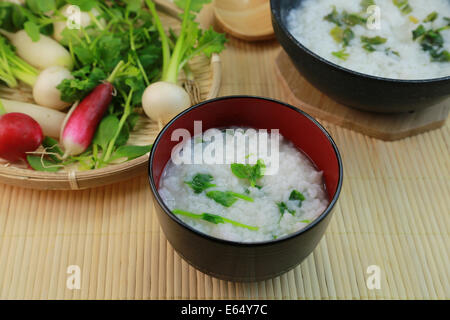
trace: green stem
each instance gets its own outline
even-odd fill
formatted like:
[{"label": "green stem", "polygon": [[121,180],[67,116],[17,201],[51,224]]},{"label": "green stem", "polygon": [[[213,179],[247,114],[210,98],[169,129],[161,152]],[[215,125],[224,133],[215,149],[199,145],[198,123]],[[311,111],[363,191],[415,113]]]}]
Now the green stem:
[{"label": "green stem", "polygon": [[119,126],[113,138],[109,143],[107,150],[104,157],[102,161],[106,163],[110,160],[116,142],[125,124],[128,117],[131,113],[131,101],[133,94],[133,89],[131,89],[128,95],[128,97],[125,104],[124,113],[121,118],[119,122]]},{"label": "green stem", "polygon": [[164,75],[166,74],[168,70],[171,57],[169,56],[171,55],[170,50],[168,39],[156,10],[155,4],[150,0],[146,0],[146,3],[153,17],[155,25],[160,36],[160,40],[162,45],[163,63],[162,74]]},{"label": "green stem", "polygon": [[32,74],[28,73],[18,70],[13,70],[13,73],[16,78],[27,84],[32,87],[33,87],[37,80],[37,75]]},{"label": "green stem", "polygon": [[7,113],[7,112],[2,102],[1,101],[0,99],[0,116]]},{"label": "green stem", "polygon": [[7,44],[5,39],[1,38],[0,41],[0,76],[2,80],[6,82],[8,86],[12,88],[17,86],[16,78],[20,80],[31,86],[35,84],[38,74],[38,70],[33,67],[23,60],[17,56],[11,47]]},{"label": "green stem", "polygon": [[130,35],[130,41],[131,49],[133,52],[135,56],[136,61],[139,69],[142,75],[147,86],[151,85],[150,84],[150,82],[145,71],[143,66],[137,53],[135,44],[133,31],[134,31],[133,25],[130,22],[130,27],[129,31]]},{"label": "green stem", "polygon": [[121,71],[124,64],[125,63],[121,60],[116,66],[113,71],[108,78],[109,79],[106,79],[107,82],[112,83],[120,72]]},{"label": "green stem", "polygon": [[232,191],[228,192],[235,197],[249,202],[254,202],[254,199],[245,195],[239,194],[240,193],[230,192]]},{"label": "green stem", "polygon": [[213,223],[209,218],[213,218],[218,222],[215,224],[220,223],[229,223],[235,226],[245,228],[253,231],[257,231],[259,228],[257,227],[246,225],[236,221],[229,219],[225,218],[221,216],[207,213],[197,214],[190,212],[177,209],[171,211],[175,214],[182,215],[191,218],[196,219],[200,219]]},{"label": "green stem", "polygon": [[98,28],[98,29],[103,31],[104,30],[104,26],[100,23],[96,16],[91,12],[88,13],[92,21],[94,21],[94,22]]},{"label": "green stem", "polygon": [[177,40],[169,65],[167,72],[163,74],[162,81],[170,82],[176,84],[178,79],[178,74],[180,70],[180,64],[183,57],[184,48],[186,33],[185,35],[186,26],[189,20],[190,10],[191,4],[191,0],[187,0],[186,2],[183,20],[180,34]]}]

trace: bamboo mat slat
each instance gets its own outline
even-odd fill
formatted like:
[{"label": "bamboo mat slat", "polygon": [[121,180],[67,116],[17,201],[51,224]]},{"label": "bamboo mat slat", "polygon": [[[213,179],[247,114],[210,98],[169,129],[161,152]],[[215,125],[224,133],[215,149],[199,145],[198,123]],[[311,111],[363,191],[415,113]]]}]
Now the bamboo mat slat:
[{"label": "bamboo mat slat", "polygon": [[[236,283],[219,280],[205,275],[191,267],[175,253],[164,237],[155,215],[146,175],[118,184],[89,190],[68,192],[38,191],[0,185],[0,298],[5,299],[294,299],[450,299],[450,239],[449,235],[450,223],[450,125],[421,135],[394,142],[376,140],[325,122],[324,124],[333,136],[343,156],[345,179],[340,199],[327,232],[315,251],[298,267],[279,277],[259,283]],[[220,95],[247,94],[267,96],[289,102],[287,89],[282,86],[276,76],[274,62],[279,46],[273,41],[251,44],[231,39],[222,55],[224,74]],[[367,275],[366,270],[369,265],[378,265],[381,269],[381,290],[369,290],[366,285]],[[78,265],[81,269],[81,290],[69,290],[66,286],[68,265]]]}]

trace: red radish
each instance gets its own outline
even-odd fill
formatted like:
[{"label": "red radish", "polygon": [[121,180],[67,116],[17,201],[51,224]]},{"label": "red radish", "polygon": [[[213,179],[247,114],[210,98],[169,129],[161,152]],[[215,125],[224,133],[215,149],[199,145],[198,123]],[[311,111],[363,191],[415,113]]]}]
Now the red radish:
[{"label": "red radish", "polygon": [[44,138],[43,132],[39,124],[34,119],[27,115],[22,113],[8,113],[0,116],[0,157],[11,162],[16,162],[20,160],[23,160],[28,163],[26,159],[27,154],[25,153],[35,151],[41,145]]},{"label": "red radish", "polygon": [[69,156],[78,155],[84,152],[90,145],[97,128],[107,109],[112,99],[114,88],[110,82],[106,82],[97,86],[89,95],[85,97],[79,105],[69,114],[68,119],[62,131],[61,140],[65,150],[65,158]]}]

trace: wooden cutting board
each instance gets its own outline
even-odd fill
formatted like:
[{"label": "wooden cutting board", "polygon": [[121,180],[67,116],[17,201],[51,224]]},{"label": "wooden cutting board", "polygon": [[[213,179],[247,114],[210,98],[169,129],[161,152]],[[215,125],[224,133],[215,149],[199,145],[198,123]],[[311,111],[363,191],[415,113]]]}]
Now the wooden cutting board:
[{"label": "wooden cutting board", "polygon": [[313,116],[378,139],[389,141],[401,139],[435,129],[442,127],[444,125],[449,113],[450,107],[450,98],[437,105],[418,112],[399,114],[380,114],[361,111],[341,104],[333,100],[314,87],[299,73],[290,59],[283,49],[281,50],[276,59],[276,64],[279,76],[282,80],[283,84],[288,87],[293,99],[301,109]]}]

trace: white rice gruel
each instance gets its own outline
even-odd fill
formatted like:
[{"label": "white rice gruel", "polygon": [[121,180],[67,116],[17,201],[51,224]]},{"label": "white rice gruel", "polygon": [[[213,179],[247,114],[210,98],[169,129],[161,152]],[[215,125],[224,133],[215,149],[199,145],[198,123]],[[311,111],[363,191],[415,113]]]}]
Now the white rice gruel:
[{"label": "white rice gruel", "polygon": [[[327,207],[329,203],[323,182],[322,173],[317,170],[309,159],[290,142],[277,133],[279,140],[279,168],[278,173],[271,175],[266,175],[257,182],[263,188],[249,187],[249,181],[237,178],[232,172],[229,164],[186,164],[176,165],[170,160],[164,171],[160,184],[159,192],[164,202],[171,210],[178,209],[198,214],[207,213],[218,215],[259,229],[255,231],[225,223],[215,224],[203,220],[177,215],[180,219],[199,231],[217,238],[240,242],[257,242],[275,239],[292,233],[305,227],[322,213]],[[204,193],[212,190],[227,191],[232,191],[252,197],[255,202],[250,202],[239,199],[231,207],[227,208],[207,197]],[[212,175],[214,180],[210,183],[218,185],[204,191],[200,194],[196,194],[184,181],[192,181],[193,177],[199,173]],[[287,200],[294,189],[302,193],[306,197],[300,208],[298,201]],[[270,158],[262,154],[258,149],[258,154],[250,154],[248,158],[255,162],[260,158],[269,166]],[[285,202],[289,209],[296,211],[293,215],[287,211],[281,215],[276,202]],[[193,150],[194,144],[202,143],[201,139],[193,137],[185,145]],[[237,145],[237,151],[246,152],[249,147]],[[231,139],[226,139],[225,144],[233,143]],[[269,142],[271,137],[274,133],[269,133]]]},{"label": "white rice gruel", "polygon": [[[413,12],[404,15],[394,4],[392,0],[375,0],[375,4],[380,8],[381,18],[381,30],[370,30],[365,26],[357,25],[351,28],[356,36],[345,50],[349,55],[346,61],[336,57],[331,53],[342,50],[342,46],[333,39],[329,32],[337,25],[323,19],[332,11],[334,5],[339,13],[345,10],[350,13],[356,13],[361,12],[361,0],[306,0],[301,2],[300,7],[291,10],[287,18],[287,27],[294,37],[309,50],[330,61],[349,69],[366,74],[388,78],[408,80],[429,79],[450,76],[450,62],[432,62],[429,53],[423,50],[419,42],[412,39],[412,32],[422,23],[427,30],[431,28],[436,29],[447,25],[444,17],[450,18],[450,0],[408,0]],[[378,51],[370,53],[361,47],[360,36],[374,37],[379,36],[387,39],[386,43],[377,47]],[[444,41],[444,49],[450,52],[450,30],[445,30],[441,32]],[[434,11],[439,14],[437,19],[430,23],[423,23],[424,19]],[[398,52],[400,57],[392,54],[386,55],[384,50],[388,48]],[[418,19],[418,23],[411,22],[411,16]]]}]

